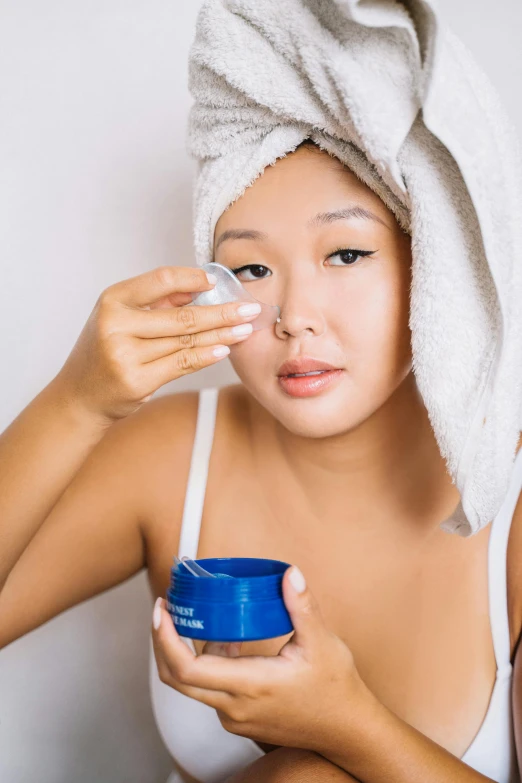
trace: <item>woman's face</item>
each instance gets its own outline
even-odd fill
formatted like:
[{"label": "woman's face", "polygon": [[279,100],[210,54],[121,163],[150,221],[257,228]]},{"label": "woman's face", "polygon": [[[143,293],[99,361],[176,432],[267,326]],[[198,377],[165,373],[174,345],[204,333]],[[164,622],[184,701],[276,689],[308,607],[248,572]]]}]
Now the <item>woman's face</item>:
[{"label": "woman's face", "polygon": [[[348,431],[366,420],[387,401],[411,370],[409,318],[409,293],[411,266],[410,241],[383,202],[348,169],[326,153],[304,147],[270,165],[246,192],[221,215],[214,234],[215,261],[234,270],[246,289],[259,301],[281,306],[281,322],[255,332],[244,341],[231,347],[230,359],[237,374],[250,393],[288,430],[304,437],[326,437]],[[286,360],[306,358],[327,362],[339,371],[294,381],[278,377]]]}]

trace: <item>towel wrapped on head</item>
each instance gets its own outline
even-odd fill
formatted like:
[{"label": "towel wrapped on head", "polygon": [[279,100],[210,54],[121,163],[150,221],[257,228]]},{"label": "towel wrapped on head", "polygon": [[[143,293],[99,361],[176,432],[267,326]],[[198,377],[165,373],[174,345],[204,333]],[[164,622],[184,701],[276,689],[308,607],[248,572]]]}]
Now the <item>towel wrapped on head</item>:
[{"label": "towel wrapped on head", "polygon": [[380,197],[412,239],[412,281],[410,303],[413,369],[441,453],[462,500],[451,517],[441,523],[441,529],[464,536],[473,535],[495,517],[505,499],[522,421],[522,169],[518,139],[491,85],[458,38],[445,28],[429,0],[283,0],[204,0],[190,57],[189,80],[194,101],[189,120],[189,151],[200,162],[194,200],[194,233],[197,264],[211,262],[214,228],[221,214],[270,165],[309,138],[344,163]]}]

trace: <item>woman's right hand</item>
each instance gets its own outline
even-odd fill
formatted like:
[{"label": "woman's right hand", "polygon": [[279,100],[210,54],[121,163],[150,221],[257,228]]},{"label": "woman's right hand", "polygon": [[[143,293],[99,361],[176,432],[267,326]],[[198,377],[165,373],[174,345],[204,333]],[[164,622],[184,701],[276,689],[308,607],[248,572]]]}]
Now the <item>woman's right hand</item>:
[{"label": "woman's right hand", "polygon": [[[113,285],[102,292],[70,355],[53,382],[71,399],[109,422],[125,417],[136,410],[160,387],[170,381],[218,362],[231,351],[227,346],[245,340],[252,331],[250,323],[260,311],[243,316],[237,311],[245,302],[232,302],[221,305],[182,307],[192,301],[191,293],[209,290],[213,287],[202,268],[163,266]],[[241,325],[251,329],[242,334],[235,333],[234,329]]]}]

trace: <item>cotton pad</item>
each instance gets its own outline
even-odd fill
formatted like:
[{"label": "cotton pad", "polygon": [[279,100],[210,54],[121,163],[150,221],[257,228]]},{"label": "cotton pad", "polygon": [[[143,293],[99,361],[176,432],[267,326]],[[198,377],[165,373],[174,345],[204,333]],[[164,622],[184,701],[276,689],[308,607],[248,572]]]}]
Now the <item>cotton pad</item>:
[{"label": "cotton pad", "polygon": [[237,301],[254,302],[260,304],[262,309],[258,317],[251,321],[254,331],[269,327],[277,321],[280,315],[280,306],[265,304],[254,298],[243,286],[236,275],[229,268],[214,262],[201,266],[205,271],[214,274],[217,278],[217,282],[211,290],[205,291],[192,295],[193,305],[214,305]]}]

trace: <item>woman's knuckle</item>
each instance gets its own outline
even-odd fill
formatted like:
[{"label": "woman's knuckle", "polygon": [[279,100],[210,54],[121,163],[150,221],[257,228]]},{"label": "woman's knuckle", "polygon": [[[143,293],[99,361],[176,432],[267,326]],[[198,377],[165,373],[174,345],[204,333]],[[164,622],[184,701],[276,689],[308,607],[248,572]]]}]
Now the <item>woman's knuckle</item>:
[{"label": "woman's knuckle", "polygon": [[182,348],[192,349],[196,346],[197,342],[197,338],[195,334],[187,333],[179,336],[179,343]]},{"label": "woman's knuckle", "polygon": [[145,393],[145,391],[141,389],[141,380],[139,374],[134,367],[128,366],[120,367],[120,383],[126,396],[132,399],[140,399]]},{"label": "woman's knuckle", "polygon": [[162,663],[158,664],[158,673],[160,681],[167,685],[170,685],[172,681],[172,677],[170,671],[167,666]]},{"label": "woman's knuckle", "polygon": [[206,284],[207,280],[206,273],[201,269],[197,269],[190,266],[187,281],[190,286],[194,286],[196,290],[202,283]]},{"label": "woman's knuckle", "polygon": [[191,664],[183,662],[177,662],[173,666],[173,674],[178,682],[183,685],[190,685],[192,681],[193,677],[193,670]]},{"label": "woman's knuckle", "polygon": [[231,706],[228,713],[230,720],[237,724],[241,724],[246,722],[248,715],[247,710],[243,704],[238,703]]},{"label": "woman's knuckle", "polygon": [[221,711],[218,715],[220,721],[224,729],[228,732],[234,734],[239,733],[240,729],[240,725],[228,714]]},{"label": "woman's knuckle", "polygon": [[124,368],[129,358],[130,351],[129,349],[129,345],[120,339],[113,339],[108,341],[108,348],[113,364],[118,368]]},{"label": "woman's knuckle", "polygon": [[172,285],[174,278],[173,268],[166,265],[161,266],[157,267],[154,271],[155,278],[162,288],[167,287]]},{"label": "woman's knuckle", "polygon": [[188,306],[182,306],[177,311],[177,317],[182,326],[186,329],[192,329],[196,327],[197,321],[195,312],[194,307]]},{"label": "woman's knuckle", "polygon": [[255,686],[254,691],[251,697],[255,699],[259,699],[272,698],[274,695],[274,688],[269,684],[262,684]]},{"label": "woman's knuckle", "polygon": [[159,678],[161,682],[167,685],[169,684],[170,680],[170,679],[167,675],[163,670],[159,670]]},{"label": "woman's knuckle", "polygon": [[108,303],[101,303],[99,307],[96,322],[97,333],[100,339],[105,339],[111,336],[115,330],[115,318],[112,309]]},{"label": "woman's knuckle", "polygon": [[233,321],[235,316],[235,310],[230,309],[229,305],[226,304],[221,306],[220,313],[220,317],[225,323],[229,323]]},{"label": "woman's knuckle", "polygon": [[197,364],[195,356],[193,352],[186,350],[176,353],[178,369],[183,372],[189,372],[196,369]]},{"label": "woman's knuckle", "polygon": [[315,613],[317,607],[314,604],[313,600],[309,596],[304,602],[301,607],[301,611],[303,615],[310,616]]},{"label": "woman's knuckle", "polygon": [[115,347],[115,341],[113,336],[109,335],[100,338],[99,354],[104,366],[112,379],[120,379],[124,366],[124,361],[119,348]]}]

